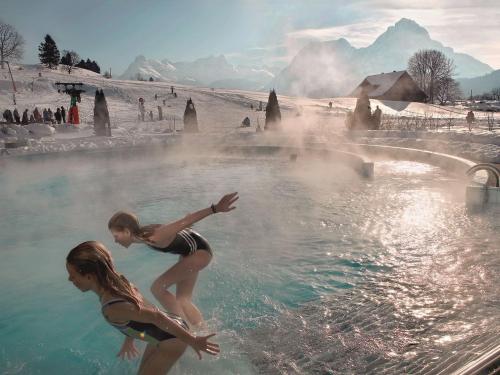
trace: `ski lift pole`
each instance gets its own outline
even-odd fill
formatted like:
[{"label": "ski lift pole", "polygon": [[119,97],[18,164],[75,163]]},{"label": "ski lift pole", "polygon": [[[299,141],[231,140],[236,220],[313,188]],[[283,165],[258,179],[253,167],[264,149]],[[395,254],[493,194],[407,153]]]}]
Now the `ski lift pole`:
[{"label": "ski lift pole", "polygon": [[16,89],[15,83],[13,79],[13,76],[11,70],[10,65],[8,61],[3,61],[6,63],[7,63],[8,68],[11,79],[13,90],[13,102],[15,106],[16,104],[16,99],[15,94],[17,90]]}]

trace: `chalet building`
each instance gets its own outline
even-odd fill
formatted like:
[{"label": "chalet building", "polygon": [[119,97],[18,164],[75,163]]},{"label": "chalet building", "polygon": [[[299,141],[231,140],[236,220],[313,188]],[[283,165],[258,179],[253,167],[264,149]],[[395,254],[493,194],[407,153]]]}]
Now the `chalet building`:
[{"label": "chalet building", "polygon": [[349,96],[352,97],[360,97],[361,92],[365,91],[370,99],[401,101],[426,102],[427,96],[419,87],[409,74],[405,71],[395,71],[391,73],[384,73],[376,75],[367,76],[361,83]]}]

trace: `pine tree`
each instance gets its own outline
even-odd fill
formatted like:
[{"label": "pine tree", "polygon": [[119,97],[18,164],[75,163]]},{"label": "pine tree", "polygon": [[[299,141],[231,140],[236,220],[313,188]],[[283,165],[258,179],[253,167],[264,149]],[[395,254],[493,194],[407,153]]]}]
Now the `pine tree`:
[{"label": "pine tree", "polygon": [[270,92],[268,102],[266,108],[266,114],[264,130],[280,130],[281,126],[281,114],[278,101],[277,96],[274,89]]},{"label": "pine tree", "polygon": [[62,56],[60,62],[60,64],[65,65],[69,65],[69,58],[68,54],[69,56],[68,52],[67,54]]},{"label": "pine tree", "polygon": [[101,72],[99,65],[95,62],[97,61],[92,61],[92,69],[90,69],[96,73],[100,74],[100,70]]},{"label": "pine tree", "polygon": [[58,66],[60,59],[60,54],[55,42],[49,34],[47,34],[44,39],[45,41],[40,44],[39,48],[39,56],[41,63],[46,65],[50,68]]},{"label": "pine tree", "polygon": [[75,65],[77,67],[82,69],[86,69],[85,61],[82,58],[79,63]]}]

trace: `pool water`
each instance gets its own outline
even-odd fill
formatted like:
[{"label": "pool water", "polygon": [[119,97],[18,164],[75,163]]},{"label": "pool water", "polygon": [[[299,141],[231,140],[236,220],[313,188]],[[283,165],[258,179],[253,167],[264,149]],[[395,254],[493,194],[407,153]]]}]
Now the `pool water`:
[{"label": "pool water", "polygon": [[208,239],[216,254],[212,264],[200,274],[194,297],[223,351],[220,356],[199,361],[190,349],[173,369],[174,374],[263,374],[434,373],[464,364],[472,355],[497,343],[500,331],[499,258],[500,227],[497,210],[492,209],[480,215],[467,214],[464,205],[464,187],[442,170],[425,164],[397,161],[376,162],[374,179],[366,180],[331,161],[299,159],[295,162],[280,158],[190,157],[176,153],[123,155],[102,154],[35,158],[6,162],[0,168],[0,286],[0,373],[5,374],[134,374],[139,361],[122,361],[116,357],[124,337],[102,319],[97,298],[93,293],[82,293],[66,280],[65,257],[70,249],[84,240],[101,240],[112,252],[117,268],[153,302],[149,288],[153,280],[176,261],[176,256],[155,252],[139,244],[125,250],[114,243],[107,229],[107,220],[118,209],[131,209],[146,223],[165,223],[212,204],[226,192],[239,191],[236,211],[210,216],[193,227]]}]

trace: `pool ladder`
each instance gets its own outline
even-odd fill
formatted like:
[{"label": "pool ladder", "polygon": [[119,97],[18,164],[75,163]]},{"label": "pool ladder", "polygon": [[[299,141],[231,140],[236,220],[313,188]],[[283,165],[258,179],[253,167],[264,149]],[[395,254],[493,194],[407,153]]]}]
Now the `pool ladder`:
[{"label": "pool ladder", "polygon": [[471,183],[466,187],[466,203],[467,207],[476,210],[481,210],[490,205],[496,204],[500,204],[500,171],[494,164],[488,163],[481,163],[474,166],[467,171],[466,174],[471,181],[475,173],[482,170],[486,171],[488,175],[488,179],[485,184]]}]

